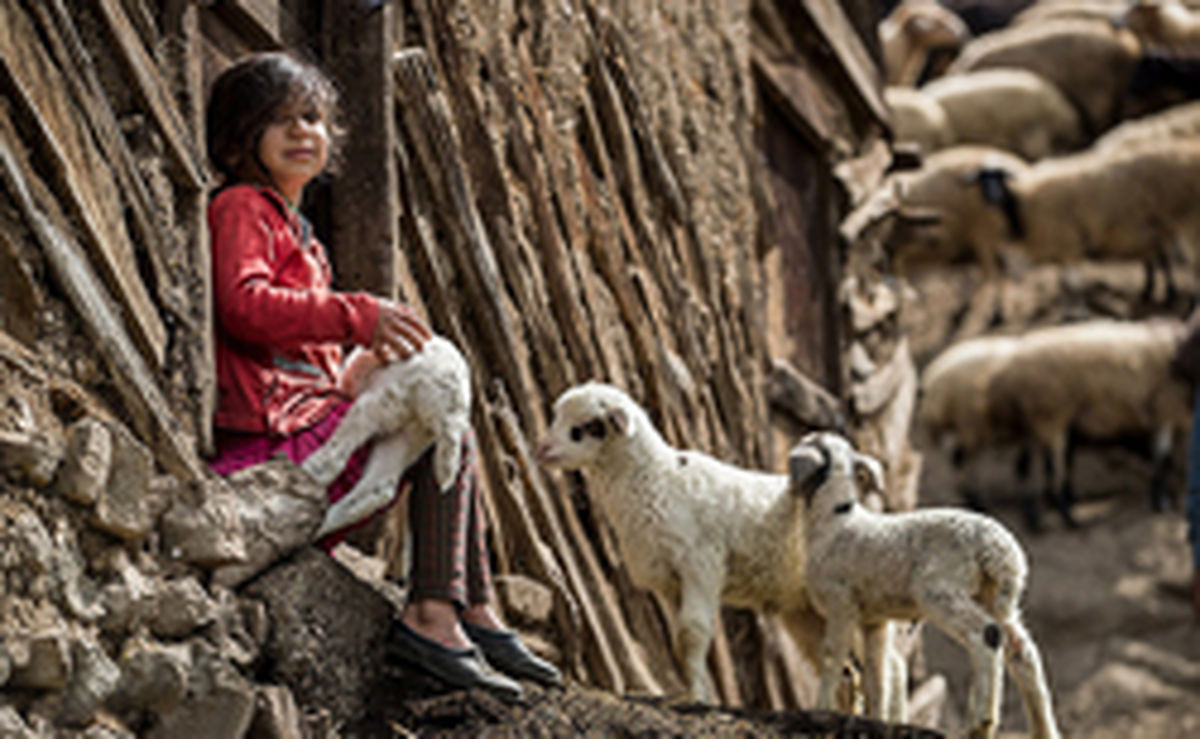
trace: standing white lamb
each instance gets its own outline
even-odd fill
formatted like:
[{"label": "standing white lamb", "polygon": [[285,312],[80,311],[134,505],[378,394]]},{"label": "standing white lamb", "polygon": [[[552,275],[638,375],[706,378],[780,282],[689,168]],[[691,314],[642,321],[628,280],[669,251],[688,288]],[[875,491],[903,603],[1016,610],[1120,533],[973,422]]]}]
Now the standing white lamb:
[{"label": "standing white lamb", "polygon": [[705,659],[714,634],[716,616],[722,603],[776,613],[806,656],[815,663],[824,626],[811,608],[804,584],[805,542],[802,505],[789,491],[788,476],[745,470],[698,452],[676,450],[661,437],[644,410],[621,389],[592,381],[565,391],[555,402],[553,423],[537,450],[537,461],[548,467],[582,471],[594,501],[615,530],[620,552],[634,585],[656,591],[677,614],[676,650],[692,699],[708,699]]},{"label": "standing white lamb", "polygon": [[417,353],[405,360],[381,366],[372,352],[359,352],[348,361],[343,384],[363,384],[363,388],[331,437],[300,465],[317,482],[326,487],[340,474],[350,456],[366,441],[375,440],[363,475],[353,489],[329,508],[314,538],[322,537],[367,517],[389,503],[404,472],[436,443],[433,468],[438,489],[445,491],[453,484],[461,461],[461,443],[470,428],[471,380],[469,365],[459,351],[449,340],[435,335]]},{"label": "standing white lamb", "polygon": [[889,663],[882,655],[890,640],[889,621],[927,619],[967,649],[974,674],[969,695],[969,730],[972,737],[992,737],[998,727],[1005,664],[1022,697],[1033,738],[1058,738],[1051,699],[1038,650],[1020,620],[1018,606],[1027,578],[1027,559],[1013,535],[995,520],[980,514],[954,509],[928,509],[902,513],[874,513],[859,504],[861,486],[882,487],[882,470],[877,460],[857,452],[846,438],[824,431],[807,435],[789,456],[789,469],[794,493],[805,500],[808,537],[807,581],[813,604],[826,619],[818,708],[831,709],[834,689],[858,627],[864,628],[867,674],[864,683],[868,696],[876,694],[876,705],[886,701]]}]

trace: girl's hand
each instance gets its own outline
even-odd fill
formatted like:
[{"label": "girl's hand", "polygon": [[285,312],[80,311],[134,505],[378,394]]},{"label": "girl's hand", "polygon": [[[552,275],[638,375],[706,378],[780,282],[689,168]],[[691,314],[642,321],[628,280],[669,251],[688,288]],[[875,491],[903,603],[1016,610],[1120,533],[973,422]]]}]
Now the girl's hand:
[{"label": "girl's hand", "polygon": [[403,361],[419,351],[427,340],[432,337],[432,332],[412,307],[395,301],[381,300],[379,320],[372,341],[371,348],[384,362]]}]

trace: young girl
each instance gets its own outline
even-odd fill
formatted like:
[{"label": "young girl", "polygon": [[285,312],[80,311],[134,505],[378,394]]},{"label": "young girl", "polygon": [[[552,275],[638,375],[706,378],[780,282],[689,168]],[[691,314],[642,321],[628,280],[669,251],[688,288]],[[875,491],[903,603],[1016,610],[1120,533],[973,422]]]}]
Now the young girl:
[{"label": "young girl", "polygon": [[[351,404],[350,388],[339,386],[344,344],[368,347],[385,361],[402,361],[422,348],[431,331],[411,307],[364,293],[335,291],[326,254],[297,208],[306,186],[327,167],[340,132],[334,123],[336,91],[321,71],[282,52],[245,57],[220,75],[213,85],[206,115],[209,159],[224,178],[209,207],[215,309],[218,403],[215,421],[217,452],[210,465],[221,476],[264,461],[281,451],[299,464],[329,437]],[[442,495],[433,483],[428,455],[412,468],[397,493],[408,483],[413,549],[408,601],[392,633],[396,653],[455,687],[485,687],[510,697],[521,694],[520,684],[490,669],[488,663],[511,675],[553,685],[561,681],[557,669],[533,655],[500,621],[491,606],[492,592],[474,458],[474,440],[468,435],[454,492]],[[328,490],[331,503],[351,489],[361,475],[370,446],[360,449]],[[334,536],[321,543],[331,548]]]}]

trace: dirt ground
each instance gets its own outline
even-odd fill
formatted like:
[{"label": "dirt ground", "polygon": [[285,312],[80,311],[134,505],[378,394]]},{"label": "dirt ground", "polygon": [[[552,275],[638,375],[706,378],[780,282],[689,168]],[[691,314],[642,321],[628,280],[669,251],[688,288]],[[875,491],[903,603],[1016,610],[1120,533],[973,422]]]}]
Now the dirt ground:
[{"label": "dirt ground", "polygon": [[[1088,738],[1169,739],[1200,736],[1200,626],[1194,621],[1184,587],[1190,581],[1191,566],[1181,505],[1166,513],[1152,513],[1148,498],[1149,464],[1126,451],[1081,451],[1076,464],[1076,487],[1081,499],[1077,512],[1082,525],[1078,530],[1067,530],[1056,516],[1046,513],[1043,534],[1032,534],[1021,515],[1015,476],[1011,471],[1015,456],[1002,452],[982,462],[975,472],[996,515],[1016,533],[1029,554],[1031,577],[1025,600],[1025,618],[1044,656],[1063,736]],[[928,669],[948,675],[950,689],[942,726],[952,737],[961,728],[970,676],[964,653],[956,644],[926,626]],[[925,446],[921,505],[954,504],[953,472],[945,455]],[[1020,736],[1026,726],[1018,695],[1007,680],[1001,736]],[[1182,495],[1182,472],[1176,470],[1174,489]]]}]

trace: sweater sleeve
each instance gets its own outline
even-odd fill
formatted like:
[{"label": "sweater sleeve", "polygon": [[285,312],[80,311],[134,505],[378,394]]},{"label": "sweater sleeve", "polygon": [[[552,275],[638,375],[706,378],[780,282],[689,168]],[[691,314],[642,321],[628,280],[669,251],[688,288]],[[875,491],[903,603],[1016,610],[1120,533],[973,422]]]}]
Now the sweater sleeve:
[{"label": "sweater sleeve", "polygon": [[236,193],[228,193],[232,197],[218,198],[212,205],[209,222],[211,234],[215,312],[222,331],[235,340],[288,348],[314,342],[351,342],[361,345],[370,344],[379,316],[379,300],[370,294],[358,292],[337,292],[329,289],[324,278],[314,279],[312,285],[291,287],[275,284],[279,254],[271,226],[272,206],[260,197],[238,197]]}]

